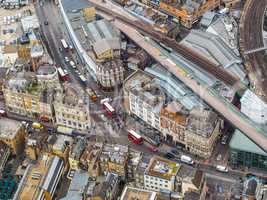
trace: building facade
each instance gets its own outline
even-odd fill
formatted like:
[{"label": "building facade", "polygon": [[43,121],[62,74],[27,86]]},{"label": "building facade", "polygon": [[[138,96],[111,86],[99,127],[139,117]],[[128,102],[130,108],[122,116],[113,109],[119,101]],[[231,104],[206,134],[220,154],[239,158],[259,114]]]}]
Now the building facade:
[{"label": "building facade", "polygon": [[163,107],[160,114],[161,127],[161,131],[166,140],[172,142],[185,144],[185,132],[188,121],[189,113],[190,112],[186,109],[179,103],[175,101],[171,101],[167,106]]},{"label": "building facade", "polygon": [[90,128],[91,124],[90,120],[89,105],[89,100],[83,91],[82,93],[78,92],[80,90],[79,88],[75,88],[69,85],[66,85],[62,90],[56,93],[54,103],[53,102],[55,113],[55,122],[57,126],[69,127],[69,128],[77,130],[84,132],[87,132]]},{"label": "building facade", "polygon": [[1,156],[0,163],[0,175],[5,167],[6,163],[8,159],[11,154],[11,150],[9,146],[3,142],[1,140],[0,143],[0,152]]},{"label": "building facade", "polygon": [[18,154],[22,153],[24,149],[25,135],[25,129],[24,125],[17,121],[5,118],[1,118],[0,121],[0,141],[1,141],[10,147],[11,149],[12,154],[18,155]]},{"label": "building facade", "polygon": [[213,111],[209,110],[204,110],[201,108],[196,108],[192,110],[191,109],[187,128],[185,132],[185,139],[186,149],[191,153],[197,155],[201,157],[206,158],[210,157],[213,151],[216,142],[220,133],[219,131],[219,127],[220,123],[219,122],[218,117]]},{"label": "building facade", "polygon": [[117,60],[106,61],[108,62],[103,62],[98,65],[96,69],[96,74],[98,82],[101,86],[101,87],[109,89],[109,88],[113,88],[117,86],[119,87],[122,83],[124,79],[124,71],[123,62],[119,59],[115,59]]},{"label": "building facade", "polygon": [[34,118],[45,121],[54,121],[54,113],[52,105],[53,97],[54,92],[53,89],[42,88],[38,81],[37,81],[35,73],[29,72],[16,72],[16,77],[12,77],[6,80],[5,84],[3,86],[3,92],[6,105],[7,111],[20,115],[26,116],[32,118]]}]

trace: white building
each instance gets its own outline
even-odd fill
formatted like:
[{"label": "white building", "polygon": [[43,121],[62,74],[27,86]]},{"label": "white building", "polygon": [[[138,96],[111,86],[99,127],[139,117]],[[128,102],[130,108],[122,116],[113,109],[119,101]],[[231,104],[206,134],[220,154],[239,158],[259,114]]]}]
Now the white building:
[{"label": "white building", "polygon": [[157,191],[165,191],[172,192],[177,190],[177,185],[178,181],[177,176],[179,170],[181,166],[177,163],[161,157],[155,156],[150,160],[150,162],[144,174],[144,188],[148,190]]},{"label": "white building", "polygon": [[78,130],[83,131],[88,131],[90,128],[90,122],[89,103],[88,98],[84,93],[80,93],[80,89],[71,87],[70,85],[66,85],[62,92],[57,92],[55,96],[54,106],[56,122],[56,125]]},{"label": "white building", "polygon": [[240,101],[241,101],[241,112],[242,112],[252,120],[257,123],[262,124],[266,124],[267,126],[267,104],[262,100],[255,94],[249,90],[246,90]]}]

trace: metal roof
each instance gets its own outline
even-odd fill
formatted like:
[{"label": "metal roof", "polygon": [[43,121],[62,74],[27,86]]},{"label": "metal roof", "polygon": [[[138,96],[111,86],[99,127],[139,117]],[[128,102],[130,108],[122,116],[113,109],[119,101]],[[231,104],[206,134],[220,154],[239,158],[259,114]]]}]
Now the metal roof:
[{"label": "metal roof", "polygon": [[89,7],[93,7],[92,6],[89,2],[90,1],[84,0],[61,0],[61,2],[64,8],[64,10],[68,11],[77,10]]}]

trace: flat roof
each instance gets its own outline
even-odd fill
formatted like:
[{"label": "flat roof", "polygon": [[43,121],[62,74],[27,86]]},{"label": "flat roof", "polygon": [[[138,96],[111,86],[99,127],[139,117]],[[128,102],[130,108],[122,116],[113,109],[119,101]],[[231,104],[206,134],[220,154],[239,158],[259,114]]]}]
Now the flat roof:
[{"label": "flat roof", "polygon": [[[38,198],[41,194],[43,190],[43,185],[49,189],[48,187],[50,182],[54,180],[50,177],[52,172],[53,174],[55,170],[51,171],[51,166],[56,166],[61,160],[61,164],[63,161],[58,157],[52,157],[44,156],[34,165],[30,164],[25,173],[20,183],[16,193],[14,199],[26,200],[33,199],[38,199]],[[32,178],[32,177],[36,177],[37,178]]]},{"label": "flat roof", "polygon": [[123,191],[122,193],[121,200],[131,200],[135,199],[146,200],[155,200],[157,197],[157,193],[152,191],[142,189],[126,186]]},{"label": "flat roof", "polygon": [[267,153],[262,150],[259,146],[252,141],[245,135],[240,131],[237,129],[236,129],[233,135],[229,144],[229,145],[231,149],[246,152],[248,152],[260,155],[267,156]]},{"label": "flat roof", "polygon": [[172,178],[172,177],[176,176],[181,166],[181,165],[176,162],[163,158],[158,156],[154,156],[150,161],[149,165],[145,173],[145,174],[150,176],[157,177],[168,180],[171,180]]},{"label": "flat roof", "polygon": [[83,198],[83,192],[85,191],[86,187],[87,184],[89,179],[89,175],[87,171],[84,171],[80,170],[82,171],[77,171],[75,172],[73,177],[67,194],[62,200],[82,200]]},{"label": "flat roof", "polygon": [[10,139],[14,138],[21,125],[21,122],[14,120],[6,118],[1,118],[0,121],[0,137],[2,138],[6,138]]},{"label": "flat roof", "polygon": [[68,11],[77,10],[84,9],[82,8],[92,7],[91,3],[89,1],[85,0],[74,0],[76,1],[70,0],[61,0],[62,4],[64,8],[64,10]]}]

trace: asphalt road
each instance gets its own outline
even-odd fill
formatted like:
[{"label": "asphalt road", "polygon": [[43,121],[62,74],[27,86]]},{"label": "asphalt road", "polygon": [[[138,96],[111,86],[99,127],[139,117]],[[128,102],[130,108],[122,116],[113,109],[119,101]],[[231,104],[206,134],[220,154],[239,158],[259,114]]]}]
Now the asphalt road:
[{"label": "asphalt road", "polygon": [[[43,33],[47,41],[48,46],[53,57],[56,63],[69,71],[72,83],[79,84],[81,88],[85,88],[80,83],[77,75],[71,67],[64,62],[64,57],[67,56],[71,58],[76,61],[80,62],[78,57],[75,52],[73,53],[61,51],[58,49],[61,47],[60,40],[61,38],[65,38],[69,43],[70,41],[67,35],[57,6],[51,1],[45,1],[41,7],[39,3],[36,6],[36,11],[39,19],[42,26]],[[92,111],[93,111],[91,115],[93,120],[93,124],[91,134],[96,136],[98,140],[128,145],[133,148],[140,151],[154,154],[163,155],[167,149],[159,148],[161,150],[157,153],[153,153],[148,150],[148,146],[146,144],[142,145],[135,145],[129,142],[127,138],[127,132],[123,129],[113,129],[111,125],[115,122],[111,119],[103,119],[104,111],[99,103],[91,103],[90,106]],[[114,93],[106,92],[102,91],[89,75],[87,73],[88,82],[88,86],[93,88],[102,98],[107,97],[112,97],[113,101],[112,105],[118,110],[121,109],[122,90],[120,88],[116,88]],[[221,173],[216,171],[215,167],[208,164],[201,164],[201,163],[194,167],[196,167],[201,170],[209,174],[223,179],[232,180],[238,179],[240,176],[244,176],[244,172],[234,171],[229,171],[229,173]],[[86,71],[80,65],[79,70],[84,73]],[[49,25],[44,25],[45,20],[49,21]],[[174,159],[178,162],[180,162],[179,159]]]}]

